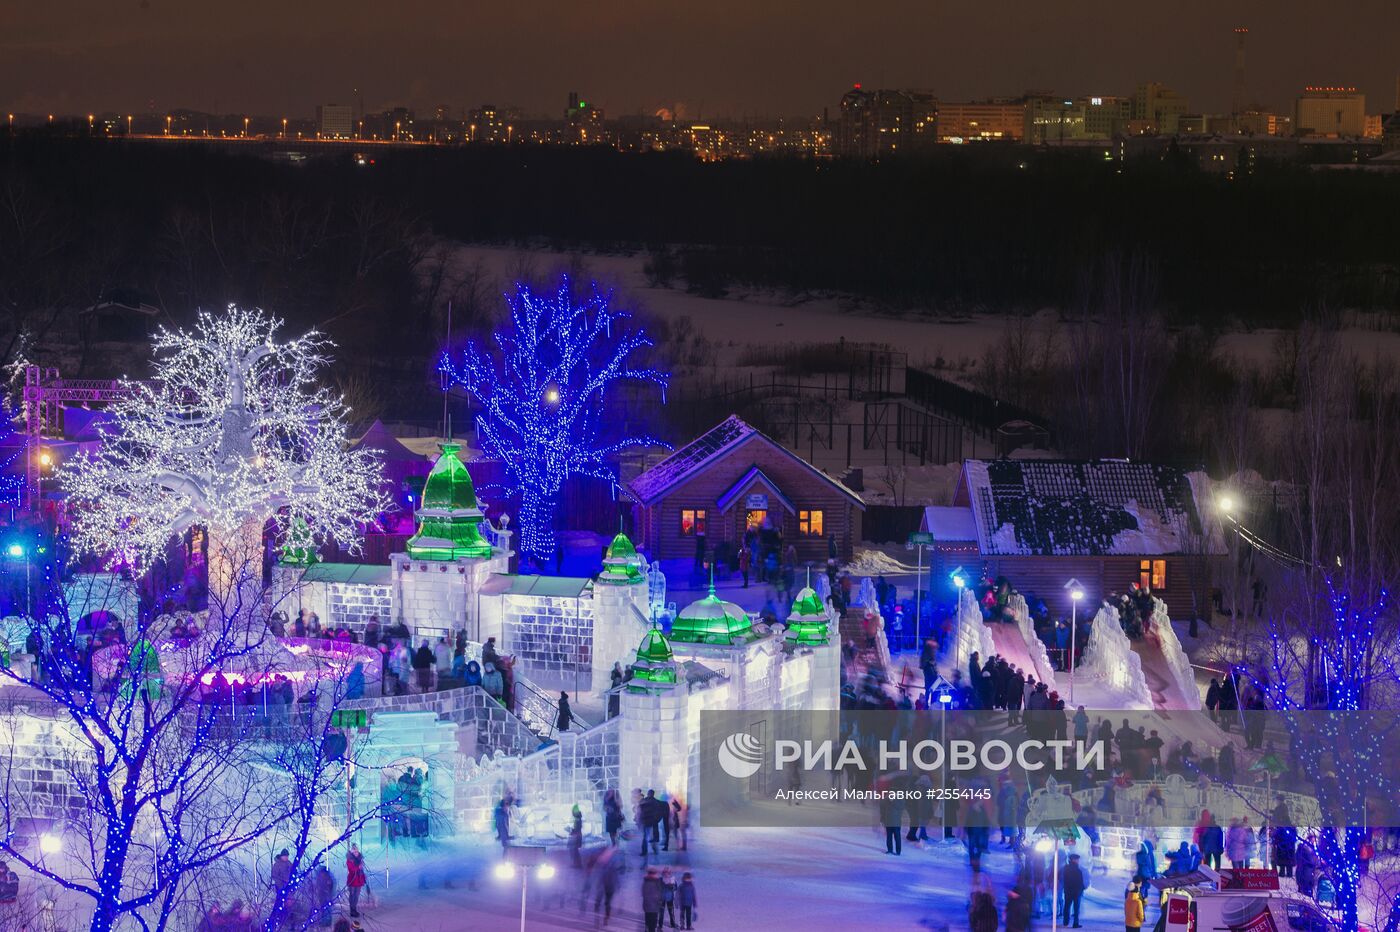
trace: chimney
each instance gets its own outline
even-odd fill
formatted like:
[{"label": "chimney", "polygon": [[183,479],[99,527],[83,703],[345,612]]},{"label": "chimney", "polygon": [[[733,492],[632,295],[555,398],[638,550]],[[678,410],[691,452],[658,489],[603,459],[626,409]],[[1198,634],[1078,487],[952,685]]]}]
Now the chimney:
[{"label": "chimney", "polygon": [[1242,26],[1234,28],[1235,44],[1234,83],[1232,113],[1237,116],[1244,112],[1247,105],[1246,96],[1246,41],[1248,33],[1248,28]]}]

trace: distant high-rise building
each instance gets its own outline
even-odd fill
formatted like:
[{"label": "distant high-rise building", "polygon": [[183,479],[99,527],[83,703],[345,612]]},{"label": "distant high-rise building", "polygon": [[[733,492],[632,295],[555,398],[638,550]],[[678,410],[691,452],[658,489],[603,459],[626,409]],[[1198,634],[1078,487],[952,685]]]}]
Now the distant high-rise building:
[{"label": "distant high-rise building", "polygon": [[1083,104],[1070,99],[1049,95],[1036,94],[1028,97],[1026,102],[1023,137],[1025,142],[1032,145],[1052,145],[1083,138],[1085,117]]},{"label": "distant high-rise building", "polygon": [[857,84],[841,98],[837,137],[839,154],[849,157],[873,158],[888,154],[911,152],[937,141],[938,100],[931,92],[918,90],[887,90],[865,91]]},{"label": "distant high-rise building", "polygon": [[354,109],[352,105],[324,104],[317,107],[317,117],[318,133],[322,138],[335,139],[349,139],[354,137]]},{"label": "distant high-rise building", "polygon": [[1148,82],[1137,86],[1133,99],[1131,116],[1135,125],[1133,129],[1139,133],[1173,135],[1179,131],[1180,118],[1189,112],[1189,100],[1159,82]]},{"label": "distant high-rise building", "polygon": [[514,125],[505,113],[492,104],[484,104],[478,109],[472,110],[468,115],[467,138],[471,142],[505,143],[512,141]]},{"label": "distant high-rise building", "polygon": [[990,100],[961,103],[939,102],[937,106],[937,138],[940,143],[961,143],[979,141],[1019,141],[1023,139],[1026,104],[1024,99],[994,99]]},{"label": "distant high-rise building", "polygon": [[1366,129],[1365,96],[1354,87],[1332,86],[1315,86],[1305,88],[1303,94],[1296,99],[1293,126],[1295,134],[1302,136],[1341,137],[1363,136]]},{"label": "distant high-rise building", "polygon": [[1083,112],[1083,137],[1091,139],[1109,139],[1124,134],[1127,130],[1132,114],[1132,102],[1130,98],[1114,96],[1091,96],[1077,101]]},{"label": "distant high-rise building", "polygon": [[1233,31],[1235,42],[1234,85],[1232,114],[1238,114],[1243,113],[1247,105],[1246,98],[1246,41],[1249,30],[1245,27],[1236,27]]},{"label": "distant high-rise building", "polygon": [[606,135],[604,131],[604,111],[585,100],[581,100],[578,92],[570,92],[564,118],[567,125],[567,141],[574,144],[600,143],[606,141]]}]

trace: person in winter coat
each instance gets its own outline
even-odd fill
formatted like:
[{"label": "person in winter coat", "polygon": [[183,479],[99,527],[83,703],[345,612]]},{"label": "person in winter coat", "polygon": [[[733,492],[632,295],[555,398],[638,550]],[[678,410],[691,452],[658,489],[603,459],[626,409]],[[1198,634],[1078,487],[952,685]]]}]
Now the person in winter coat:
[{"label": "person in winter coat", "polygon": [[1000,921],[995,900],[992,894],[984,890],[977,890],[972,893],[970,900],[968,915],[969,929],[973,932],[996,932]]},{"label": "person in winter coat", "polygon": [[436,658],[428,641],[424,640],[412,656],[411,665],[415,675],[416,684],[419,691],[425,693],[431,690],[432,686],[433,671],[436,664]]},{"label": "person in winter coat", "polygon": [[1087,883],[1086,875],[1080,865],[1080,855],[1071,854],[1061,874],[1061,922],[1067,927],[1080,929],[1080,905]]},{"label": "person in winter coat", "polygon": [[1138,851],[1135,856],[1135,861],[1138,875],[1147,880],[1157,877],[1158,873],[1156,854],[1154,846],[1150,840],[1144,839],[1141,843]]},{"label": "person in winter coat", "polygon": [[572,713],[567,692],[561,692],[558,707],[556,722],[556,729],[561,732],[570,730],[572,720]]},{"label": "person in winter coat", "polygon": [[698,904],[693,876],[690,872],[684,872],[677,889],[677,900],[679,904],[681,913],[681,930],[692,930],[696,909]]},{"label": "person in winter coat", "polygon": [[1215,821],[1214,817],[1209,810],[1203,810],[1196,830],[1199,834],[1196,841],[1201,852],[1202,862],[1218,870],[1221,864],[1221,858],[1224,853],[1224,834],[1222,828]]},{"label": "person in winter coat", "polygon": [[998,823],[1000,827],[1001,839],[1007,849],[1014,849],[1016,845],[1017,834],[1016,829],[1016,813],[1019,801],[1015,786],[1010,780],[1006,780],[1000,786],[997,797],[997,805]]},{"label": "person in winter coat", "polygon": [[476,660],[472,660],[466,663],[465,668],[464,685],[469,686],[484,686],[482,671],[481,666]]},{"label": "person in winter coat", "polygon": [[1318,875],[1318,857],[1314,848],[1309,842],[1303,841],[1298,844],[1295,853],[1295,877],[1299,893],[1306,897],[1312,897],[1315,891]]},{"label": "person in winter coat", "polygon": [[673,873],[669,867],[662,869],[661,875],[663,895],[663,913],[662,920],[669,920],[670,928],[676,929],[675,912],[675,905],[677,886]]},{"label": "person in winter coat", "polygon": [[501,702],[504,695],[504,678],[495,665],[486,662],[481,684],[489,695]]},{"label": "person in winter coat", "polygon": [[510,843],[510,810],[511,800],[508,794],[498,802],[493,812],[493,823],[498,842],[502,845],[503,853]]},{"label": "person in winter coat", "polygon": [[433,652],[437,677],[441,679],[451,675],[452,659],[452,650],[445,638],[440,637],[433,648]]},{"label": "person in winter coat", "polygon": [[898,856],[902,854],[903,837],[901,832],[904,810],[904,802],[898,799],[883,796],[879,804],[881,820],[886,829],[886,853]]},{"label": "person in winter coat", "polygon": [[271,885],[275,895],[284,891],[285,896],[290,897],[291,893],[289,887],[292,871],[292,865],[289,859],[289,850],[284,848],[278,853],[271,867]]},{"label": "person in winter coat", "polygon": [[622,806],[615,790],[609,790],[605,796],[603,805],[604,811],[604,828],[613,846],[618,845],[619,833],[624,823]]},{"label": "person in winter coat", "polygon": [[319,915],[319,925],[324,927],[332,925],[332,907],[335,897],[335,879],[324,864],[318,867],[313,877],[312,889],[313,893],[313,908]]},{"label": "person in winter coat", "polygon": [[1008,890],[1005,911],[1005,932],[1029,932],[1031,920],[1031,902],[1032,894],[1028,887],[1019,885]]},{"label": "person in winter coat", "polygon": [[1297,831],[1295,827],[1288,824],[1289,816],[1287,805],[1281,802],[1270,819],[1273,823],[1272,840],[1274,862],[1281,877],[1293,876],[1297,843]]},{"label": "person in winter coat", "polygon": [[642,882],[641,891],[642,910],[644,914],[646,932],[660,932],[662,912],[664,904],[664,892],[663,883],[658,869],[650,866],[646,871]]},{"label": "person in winter coat", "polygon": [[1255,852],[1257,842],[1253,830],[1249,827],[1247,819],[1240,820],[1232,820],[1225,836],[1225,849],[1232,866],[1236,868],[1248,868]]},{"label": "person in winter coat", "polygon": [[579,806],[576,802],[571,808],[571,820],[568,839],[568,848],[570,853],[572,866],[576,868],[582,868],[581,851],[583,840],[583,822],[582,813]]},{"label": "person in winter coat", "polygon": [[1134,877],[1126,889],[1124,902],[1125,932],[1139,932],[1145,920],[1145,900],[1143,896],[1140,878]]},{"label": "person in winter coat", "polygon": [[349,905],[349,915],[354,918],[359,916],[358,904],[361,894],[367,883],[366,872],[364,866],[364,859],[357,845],[352,843],[346,858],[347,878],[346,882]]}]

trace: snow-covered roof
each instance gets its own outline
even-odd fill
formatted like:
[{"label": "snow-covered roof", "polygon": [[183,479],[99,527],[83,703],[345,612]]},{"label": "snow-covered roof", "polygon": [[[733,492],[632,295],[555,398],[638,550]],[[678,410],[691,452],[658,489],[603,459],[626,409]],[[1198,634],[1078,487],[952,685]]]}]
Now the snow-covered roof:
[{"label": "snow-covered roof", "polygon": [[380,420],[376,419],[361,437],[352,444],[352,449],[370,448],[379,451],[378,457],[383,462],[399,461],[416,462],[421,463],[426,461],[426,457],[411,450],[398,440]]},{"label": "snow-covered roof", "polygon": [[669,490],[695,475],[711,462],[756,438],[760,438],[805,467],[831,485],[863,510],[864,502],[858,494],[837,480],[771,439],[735,415],[731,415],[724,421],[694,440],[678,449],[628,483],[628,490],[643,504],[651,504]]},{"label": "snow-covered roof", "polygon": [[1192,487],[1186,473],[1172,466],[1124,461],[970,460],[964,462],[963,473],[981,553],[991,555],[1148,556],[1217,549],[1214,537],[1204,534]]},{"label": "snow-covered roof", "polygon": [[932,533],[936,541],[972,541],[977,539],[976,522],[972,508],[963,506],[926,506],[921,529]]}]

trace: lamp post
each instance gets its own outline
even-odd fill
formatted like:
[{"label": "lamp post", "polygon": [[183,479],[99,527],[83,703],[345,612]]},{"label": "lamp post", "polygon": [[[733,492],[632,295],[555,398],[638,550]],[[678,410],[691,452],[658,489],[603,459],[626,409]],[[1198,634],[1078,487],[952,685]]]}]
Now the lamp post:
[{"label": "lamp post", "polygon": [[1058,924],[1059,891],[1058,862],[1059,840],[1057,835],[1054,839],[1043,837],[1037,840],[1034,847],[1037,852],[1043,854],[1052,852],[1052,877],[1051,932],[1056,932]]},{"label": "lamp post", "polygon": [[946,712],[953,700],[952,686],[940,676],[934,682],[933,687],[939,704],[940,714],[940,744],[945,750],[941,768],[940,786],[946,792],[940,808],[941,831],[939,841],[945,840],[947,836],[947,820],[946,777],[947,773],[946,758]]},{"label": "lamp post", "polygon": [[1064,587],[1069,590],[1072,609],[1072,628],[1069,646],[1068,671],[1070,678],[1070,704],[1074,705],[1074,691],[1076,676],[1075,667],[1077,640],[1077,605],[1084,595],[1081,584],[1077,580],[1072,578]]},{"label": "lamp post", "polygon": [[13,559],[20,559],[25,561],[26,591],[25,589],[26,618],[30,618],[32,614],[31,597],[31,585],[30,564],[27,558],[26,550],[23,544],[16,542],[10,544],[7,549],[8,556]]},{"label": "lamp post", "polygon": [[546,859],[546,849],[542,846],[520,846],[513,845],[506,847],[504,853],[505,859],[496,865],[493,871],[495,877],[502,881],[509,881],[519,875],[521,883],[520,928],[521,932],[526,931],[526,919],[528,878],[532,868],[538,880],[547,881],[555,876],[556,870]]}]

